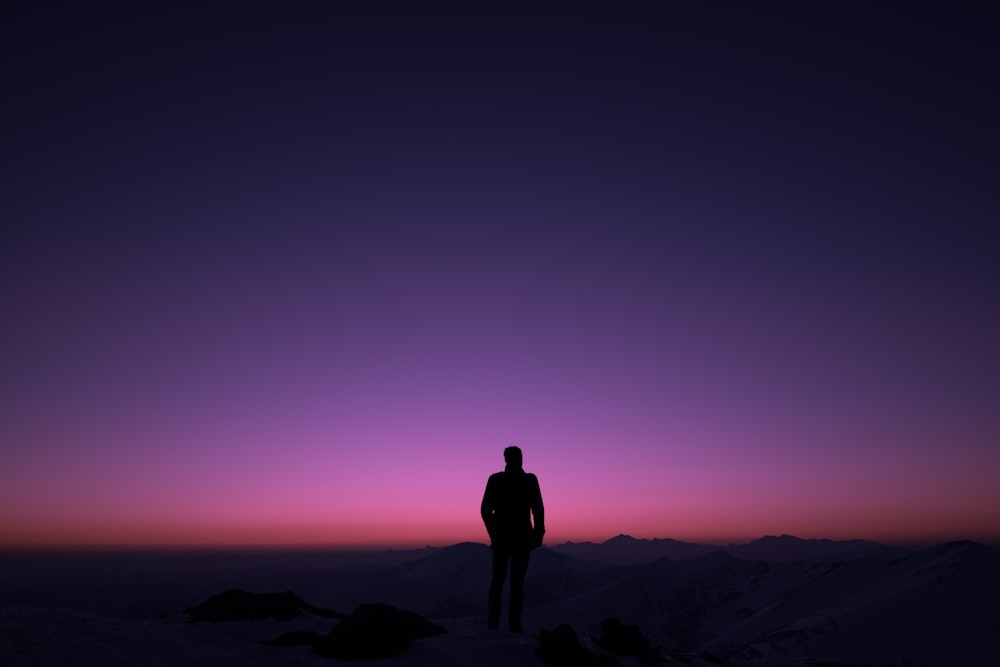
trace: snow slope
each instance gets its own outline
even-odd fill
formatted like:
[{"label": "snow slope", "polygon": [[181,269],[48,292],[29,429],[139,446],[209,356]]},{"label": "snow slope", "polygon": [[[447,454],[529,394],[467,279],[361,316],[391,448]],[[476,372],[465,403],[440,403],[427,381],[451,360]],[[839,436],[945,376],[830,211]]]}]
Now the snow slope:
[{"label": "snow slope", "polygon": [[[308,616],[288,621],[249,621],[187,624],[179,612],[207,596],[190,597],[152,617],[147,612],[165,600],[164,588],[190,580],[198,591],[217,581],[213,594],[234,585],[262,592],[286,589],[281,585],[261,589],[257,584],[299,582],[296,593],[311,604],[349,613],[359,602],[385,602],[418,612],[447,629],[448,633],[414,641],[402,655],[390,660],[365,661],[365,665],[538,665],[536,633],[567,622],[576,630],[584,646],[593,649],[601,621],[611,616],[638,627],[665,654],[698,666],[717,656],[731,666],[860,665],[945,667],[994,663],[1000,640],[1000,551],[973,542],[955,542],[921,550],[896,559],[865,557],[830,563],[748,561],[717,551],[697,559],[614,566],[581,560],[548,548],[534,552],[529,572],[525,636],[485,630],[482,613],[489,576],[490,552],[483,544],[469,544],[412,553],[413,559],[399,564],[393,559],[323,565],[322,556],[298,559],[253,560],[253,567],[218,568],[219,561],[210,559],[208,568],[188,562],[172,572],[164,560],[134,562],[130,568],[89,565],[75,571],[83,579],[55,578],[56,590],[44,589],[45,571],[18,583],[17,572],[6,572],[0,584],[0,665],[318,665],[332,663],[304,647],[265,647],[256,643],[298,629],[325,633],[338,621]],[[140,609],[143,617],[123,617],[117,610]],[[622,665],[636,664],[635,658],[622,658]],[[32,585],[42,592],[32,599]]]}]

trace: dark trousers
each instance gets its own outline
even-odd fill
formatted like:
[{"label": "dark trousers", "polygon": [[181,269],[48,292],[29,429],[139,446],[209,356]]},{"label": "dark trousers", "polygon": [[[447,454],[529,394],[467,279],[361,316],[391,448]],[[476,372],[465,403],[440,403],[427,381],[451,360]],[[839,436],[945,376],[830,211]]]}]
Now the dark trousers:
[{"label": "dark trousers", "polygon": [[490,627],[498,627],[501,610],[501,604],[502,592],[509,565],[510,569],[509,624],[511,629],[520,629],[524,595],[524,585],[529,560],[530,550],[526,549],[511,550],[494,546],[492,550],[493,560],[492,576],[489,593],[488,608],[488,620]]}]

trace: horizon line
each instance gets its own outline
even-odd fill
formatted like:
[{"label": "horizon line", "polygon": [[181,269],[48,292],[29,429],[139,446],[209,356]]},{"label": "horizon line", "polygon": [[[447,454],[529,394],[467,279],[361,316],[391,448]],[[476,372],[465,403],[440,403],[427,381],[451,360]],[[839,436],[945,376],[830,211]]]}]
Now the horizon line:
[{"label": "horizon line", "polygon": [[[186,552],[196,551],[207,552],[294,551],[356,553],[420,551],[445,548],[468,543],[489,545],[485,540],[461,539],[454,541],[422,544],[412,543],[337,543],[333,542],[297,543],[278,543],[270,542],[248,543],[24,543],[0,544],[0,553],[23,552],[106,552],[110,551],[129,552]],[[803,541],[853,542],[858,541],[893,547],[926,547],[953,542],[970,541],[1000,548],[1000,536],[959,537],[953,536],[923,537],[908,539],[894,539],[886,541],[860,537],[847,538],[801,537],[789,533],[775,534],[765,534],[755,538],[735,538],[708,541],[686,540],[669,537],[636,537],[626,533],[619,533],[603,540],[585,539],[570,539],[543,545],[550,548],[569,544],[578,545],[586,544],[601,545],[622,537],[641,542],[672,541],[684,544],[725,548],[750,544],[768,538],[791,538]]]}]

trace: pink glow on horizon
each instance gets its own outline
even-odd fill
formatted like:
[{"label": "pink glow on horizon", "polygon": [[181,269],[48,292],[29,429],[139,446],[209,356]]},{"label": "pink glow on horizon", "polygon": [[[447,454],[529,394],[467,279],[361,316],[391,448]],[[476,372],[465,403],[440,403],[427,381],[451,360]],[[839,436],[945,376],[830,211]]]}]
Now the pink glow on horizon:
[{"label": "pink glow on horizon", "polygon": [[[0,492],[6,512],[1,545],[117,545],[176,546],[305,545],[405,547],[485,540],[477,512],[486,476],[498,468],[500,444],[478,441],[469,432],[417,441],[397,433],[404,445],[393,447],[367,439],[357,456],[347,456],[331,442],[287,447],[254,440],[250,432],[240,432],[233,445],[223,450],[191,448],[187,451],[148,441],[139,460],[123,456],[114,465],[81,448],[79,456],[31,470]],[[548,513],[548,543],[606,539],[619,533],[714,543],[749,540],[768,534],[793,534],[800,537],[863,538],[892,542],[933,541],[963,537],[997,539],[996,491],[985,465],[977,478],[957,469],[896,466],[892,461],[860,470],[832,459],[794,459],[794,447],[772,452],[764,462],[749,449],[741,454],[708,446],[625,449],[603,438],[581,434],[573,445],[522,442],[526,468],[539,475]],[[44,499],[31,489],[59,489]],[[788,459],[783,467],[773,465],[779,455]]]}]

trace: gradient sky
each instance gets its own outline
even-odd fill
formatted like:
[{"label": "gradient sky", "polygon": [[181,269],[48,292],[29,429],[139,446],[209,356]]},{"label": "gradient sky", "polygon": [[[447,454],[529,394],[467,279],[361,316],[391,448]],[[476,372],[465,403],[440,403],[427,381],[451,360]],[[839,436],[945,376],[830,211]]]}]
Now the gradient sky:
[{"label": "gradient sky", "polygon": [[517,443],[542,484],[551,542],[631,535],[722,542],[772,534],[893,541],[1000,538],[1000,267],[997,259],[998,53],[989,22],[970,7],[877,3],[579,3],[512,6],[507,3],[180,3],[29,5],[4,21],[4,179],[0,243],[0,546],[208,544],[424,545],[486,539],[477,511],[487,476],[503,467],[502,447]]}]

